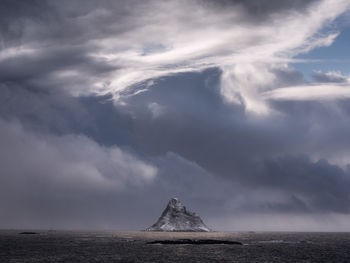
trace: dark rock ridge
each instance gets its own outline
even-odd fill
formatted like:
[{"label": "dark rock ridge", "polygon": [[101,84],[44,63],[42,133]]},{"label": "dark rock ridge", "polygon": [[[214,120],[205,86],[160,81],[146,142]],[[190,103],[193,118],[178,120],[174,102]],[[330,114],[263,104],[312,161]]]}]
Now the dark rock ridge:
[{"label": "dark rock ridge", "polygon": [[173,245],[180,244],[190,244],[197,245],[216,244],[235,245],[243,245],[241,242],[237,241],[224,240],[208,239],[176,239],[172,240],[156,240],[148,242],[147,244],[175,244]]},{"label": "dark rock ridge", "polygon": [[18,234],[27,235],[31,235],[40,234],[36,232],[24,231],[26,232],[21,232]]},{"label": "dark rock ridge", "polygon": [[148,231],[156,231],[189,232],[209,232],[211,231],[203,222],[199,216],[192,212],[187,210],[185,206],[176,198],[172,198],[169,202],[166,208],[160,217],[157,222],[150,227],[145,230]]}]

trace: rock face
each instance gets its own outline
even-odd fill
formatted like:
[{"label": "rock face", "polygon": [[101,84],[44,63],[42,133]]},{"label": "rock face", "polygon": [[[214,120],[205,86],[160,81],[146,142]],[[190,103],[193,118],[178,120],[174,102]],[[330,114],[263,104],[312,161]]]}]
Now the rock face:
[{"label": "rock face", "polygon": [[166,208],[156,223],[150,227],[145,230],[148,231],[168,231],[189,232],[207,232],[211,231],[203,222],[199,216],[192,212],[188,211],[184,205],[176,198],[172,198],[169,202]]}]

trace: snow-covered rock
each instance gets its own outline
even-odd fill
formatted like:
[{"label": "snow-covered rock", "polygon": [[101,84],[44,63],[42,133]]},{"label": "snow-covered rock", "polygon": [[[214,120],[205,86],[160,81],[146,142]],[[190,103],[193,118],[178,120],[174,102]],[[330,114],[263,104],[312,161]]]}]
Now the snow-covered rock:
[{"label": "snow-covered rock", "polygon": [[199,216],[192,212],[187,210],[185,206],[176,198],[172,198],[169,202],[166,208],[160,217],[157,222],[150,227],[145,230],[148,231],[177,231],[182,232],[180,231],[197,232],[207,232],[211,231],[203,222]]}]

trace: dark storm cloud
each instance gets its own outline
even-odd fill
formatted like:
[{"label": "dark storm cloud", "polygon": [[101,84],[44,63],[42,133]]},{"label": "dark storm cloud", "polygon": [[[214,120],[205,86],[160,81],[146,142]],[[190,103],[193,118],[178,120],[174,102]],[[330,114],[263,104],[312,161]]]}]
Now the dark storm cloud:
[{"label": "dark storm cloud", "polygon": [[[27,91],[28,104],[17,101],[22,95],[11,95],[17,99],[5,100],[3,107],[11,101],[13,109],[8,109],[6,119],[15,117],[31,128],[35,122],[28,120],[30,105],[36,105],[39,109],[31,113],[38,126],[52,125],[56,128],[60,123],[59,118],[67,123],[60,129],[48,129],[59,134],[69,134],[69,131],[85,134],[104,145],[111,147],[115,144],[128,146],[147,157],[147,162],[158,168],[158,175],[152,183],[144,187],[120,192],[100,194],[101,189],[83,189],[74,183],[69,187],[75,194],[85,196],[84,206],[81,210],[82,215],[93,209],[97,215],[86,222],[87,227],[93,226],[93,220],[100,222],[102,227],[110,227],[114,225],[110,218],[106,219],[103,209],[111,209],[112,204],[116,205],[125,216],[140,217],[151,222],[163,205],[163,200],[171,196],[180,196],[207,218],[216,213],[229,214],[234,211],[279,212],[283,213],[331,211],[345,213],[349,211],[348,203],[349,173],[342,169],[325,161],[314,161],[299,152],[312,152],[321,150],[318,140],[325,136],[326,129],[319,134],[310,132],[313,123],[300,117],[305,115],[312,116],[312,120],[325,127],[334,116],[320,103],[276,103],[275,107],[288,118],[272,117],[261,120],[248,117],[243,106],[228,104],[223,101],[219,89],[220,69],[211,69],[201,73],[182,74],[157,81],[148,91],[129,98],[126,105],[115,108],[109,97],[82,97],[78,100],[64,98],[62,94],[52,103],[53,94],[31,93]],[[51,168],[50,176],[43,172],[33,181],[33,185],[27,184],[23,194],[29,195],[31,204],[29,208],[35,211],[40,208],[40,213],[32,218],[33,222],[48,211],[54,215],[58,213],[71,214],[70,207],[60,208],[60,202],[44,191],[39,195],[48,197],[39,202],[32,196],[32,192],[39,192],[36,188],[38,181],[59,194],[66,195],[66,183],[57,183],[55,178],[60,176],[60,161],[56,160],[57,169]],[[327,136],[333,145],[326,146],[332,151],[347,148],[347,132],[350,128],[346,126],[339,128],[338,132],[342,131],[342,136],[332,136],[337,132],[335,123]],[[72,138],[72,147],[84,152],[84,147],[95,142]],[[4,149],[12,148],[17,153],[22,152],[20,162],[28,163],[25,152],[29,148],[26,144],[16,151],[15,145],[1,147]],[[127,200],[133,200],[136,211],[131,211],[123,204]],[[72,211],[76,201],[69,193],[67,198],[59,197],[72,205]],[[61,139],[55,139],[59,141],[52,145],[52,149],[69,144]],[[138,201],[147,195],[148,200],[139,211]],[[271,191],[271,197],[265,199],[256,192]],[[243,194],[253,196],[237,203],[233,201]],[[57,216],[57,224],[64,228],[62,221],[64,217]],[[35,145],[41,143],[28,131],[30,140],[34,139]],[[127,228],[128,223],[122,218],[118,222]],[[96,201],[91,207],[86,202],[92,199]],[[39,174],[35,171],[30,172],[29,164],[25,169],[32,174]],[[133,226],[139,228],[143,225],[136,221]],[[97,154],[95,158],[100,159],[100,150],[96,150]],[[2,130],[10,129],[3,123]],[[75,120],[70,112],[75,114],[79,121]],[[32,175],[27,174],[29,181],[33,180]],[[69,220],[75,221],[74,212]],[[69,154],[71,148],[66,149],[60,147]],[[24,132],[20,129],[19,141]],[[273,192],[283,192],[283,197]],[[114,211],[111,216],[117,216],[118,212]],[[103,174],[108,176],[108,170],[104,170]],[[281,82],[286,78],[283,73]],[[78,160],[85,159],[83,154]],[[4,141],[12,141],[3,137]],[[4,170],[4,174],[12,173]],[[147,208],[152,213],[147,214]]]},{"label": "dark storm cloud", "polygon": [[[116,34],[129,29],[120,27],[119,28],[115,20],[120,21],[127,14],[126,9],[130,8],[131,2],[127,4],[117,1],[86,1],[83,5],[78,1],[67,1],[58,3],[54,1],[1,1],[0,35],[1,39],[0,44],[1,51],[0,62],[0,79],[2,83],[13,82],[26,88],[31,87],[37,89],[51,90],[56,88],[65,89],[71,93],[80,92],[91,87],[93,82],[99,80],[103,81],[111,71],[116,71],[119,67],[108,64],[96,57],[90,55],[97,48],[93,45],[86,45],[88,41],[97,40],[111,34]],[[114,9],[114,13],[104,13],[109,8]],[[123,27],[129,24],[121,23]]]},{"label": "dark storm cloud", "polygon": [[273,15],[282,13],[286,11],[290,12],[297,11],[306,11],[306,8],[320,0],[305,0],[307,1],[301,0],[292,1],[284,0],[274,0],[270,1],[262,0],[220,0],[216,1],[208,0],[201,0],[205,3],[210,5],[210,6],[222,8],[233,8],[242,7],[245,12],[249,15],[249,18],[253,20],[258,19],[266,19]]},{"label": "dark storm cloud", "polygon": [[111,96],[93,96],[73,97],[53,85],[50,89],[46,89],[42,86],[37,86],[30,83],[16,82],[6,82],[0,85],[0,117],[6,120],[10,120],[14,119],[20,121],[27,129],[32,130],[52,133],[58,135],[63,135],[73,133],[86,135],[102,145],[111,146],[116,144],[124,146],[129,144],[129,134],[132,129],[132,120],[130,114],[121,112],[116,109],[113,103]]},{"label": "dark storm cloud", "polygon": [[[116,18],[121,18],[129,12],[126,11],[137,2],[135,1],[106,1],[86,0],[83,5],[80,1],[61,1],[59,2],[50,0],[36,1],[5,0],[1,2],[1,36],[6,46],[25,44],[25,42],[31,42],[44,41],[53,44],[68,43],[73,44],[77,44],[82,41],[90,39],[94,36],[98,36],[108,33],[108,23],[113,21],[111,16],[102,16],[103,19],[95,19],[93,24],[85,24],[90,21],[79,21],[79,19],[99,9],[114,9]],[[96,29],[106,25],[105,31],[97,31]]]},{"label": "dark storm cloud", "polygon": [[21,44],[21,37],[23,36],[26,22],[30,21],[37,22],[38,24],[47,22],[52,14],[47,12],[51,10],[49,9],[46,1],[35,0],[31,1],[5,0],[1,2],[0,17],[0,36],[1,40],[0,44],[0,48]]},{"label": "dark storm cloud", "polygon": [[[276,104],[276,109],[286,115],[267,118],[262,121],[258,119],[251,119],[247,116],[242,108],[224,104],[219,94],[217,82],[220,73],[215,70],[209,70],[200,74],[188,74],[168,78],[158,82],[147,92],[131,98],[128,102],[137,109],[133,109],[135,116],[134,120],[136,145],[148,153],[160,155],[169,150],[175,152],[188,159],[194,161],[211,172],[257,188],[283,189],[291,194],[302,194],[307,199],[312,197],[310,209],[332,210],[347,212],[349,208],[347,204],[349,200],[349,176],[348,172],[324,160],[314,161],[300,153],[320,154],[315,157],[326,156],[332,152],[344,152],[350,146],[346,135],[350,129],[347,118],[342,122],[337,119],[327,105],[320,103],[286,103]],[[160,111],[156,117],[152,115],[152,108],[147,112],[141,110],[155,104],[159,107]],[[336,107],[347,109],[337,103]],[[323,128],[314,129],[315,124]],[[320,141],[325,140],[321,145]]]},{"label": "dark storm cloud", "polygon": [[[350,212],[349,200],[350,196],[349,189],[350,182],[349,171],[345,171],[337,166],[329,164],[326,160],[320,160],[316,162],[312,161],[309,157],[300,155],[298,156],[285,156],[265,161],[261,164],[255,163],[257,168],[253,169],[247,176],[251,183],[258,187],[262,187],[283,189],[291,194],[294,200],[297,200],[304,210],[327,211],[346,213]],[[286,211],[292,211],[286,205]],[[254,175],[254,169],[257,173]]]},{"label": "dark storm cloud", "polygon": [[[198,207],[199,211],[206,212],[222,210],[218,205],[206,207],[204,205],[223,201],[224,189],[228,192],[227,185],[217,183],[215,179],[195,163],[190,162],[173,153],[168,153],[163,157],[148,158],[147,162],[140,160],[140,156],[115,146],[106,148],[81,135],[67,135],[61,136],[24,130],[22,125],[13,121],[9,122],[0,120],[1,147],[0,151],[1,173],[1,198],[0,205],[3,215],[1,221],[2,227],[10,227],[14,225],[24,228],[28,227],[47,228],[113,228],[117,227],[126,229],[131,228],[141,229],[152,223],[169,196],[179,196],[191,206],[202,202]],[[204,197],[203,192],[214,191],[221,194],[214,198]]]},{"label": "dark storm cloud", "polygon": [[[27,85],[35,81],[47,88],[48,84],[55,85],[53,78],[50,82],[50,73],[64,69],[68,70],[72,69],[81,71],[88,75],[96,75],[116,69],[91,58],[87,57],[83,48],[73,47],[66,48],[56,47],[54,48],[45,50],[45,52],[39,52],[35,54],[18,56],[2,60],[0,67],[1,72],[0,77],[4,82],[13,81],[17,82],[22,81],[28,81]],[[40,83],[40,81],[45,82],[45,77],[48,81],[48,83]],[[82,82],[82,79],[77,79],[77,81]]]},{"label": "dark storm cloud", "polygon": [[[97,219],[95,227],[105,222],[102,218],[107,214],[101,210],[111,209],[112,201],[115,206],[118,193],[138,190],[151,182],[157,174],[157,168],[141,159],[135,154],[115,146],[106,148],[85,136],[81,135],[63,135],[59,136],[42,132],[36,132],[25,130],[19,122],[0,120],[0,129],[1,141],[0,154],[1,210],[3,215],[1,219],[2,227],[8,227],[12,225],[19,227],[30,227],[49,228],[51,223],[57,227],[71,227],[75,228],[94,227],[92,223]],[[94,211],[91,217],[78,223],[77,219],[87,216]],[[106,221],[111,224],[113,218],[109,216]],[[70,221],[72,225],[67,224],[66,220]]]},{"label": "dark storm cloud", "polygon": [[68,133],[73,131],[77,131],[83,127],[86,128],[90,126],[90,117],[85,109],[76,99],[69,96],[60,90],[55,89],[49,90],[44,90],[38,87],[27,84],[8,82],[10,83],[4,83],[0,84],[0,116],[4,119],[10,120],[15,119],[19,120],[26,126],[35,129],[59,133]]}]

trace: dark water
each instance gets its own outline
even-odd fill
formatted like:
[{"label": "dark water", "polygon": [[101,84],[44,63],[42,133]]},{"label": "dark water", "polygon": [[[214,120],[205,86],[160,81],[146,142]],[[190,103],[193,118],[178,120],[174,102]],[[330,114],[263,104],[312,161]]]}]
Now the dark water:
[{"label": "dark water", "polygon": [[[87,232],[39,231],[39,234],[18,234],[22,231],[0,231],[0,262],[126,262],[350,262],[350,233],[273,233],[269,232],[249,233],[224,233],[220,232],[208,233],[160,233],[138,232]],[[147,241],[165,239],[178,239],[176,238],[219,239],[241,241],[244,245],[170,245],[148,244]]]}]

